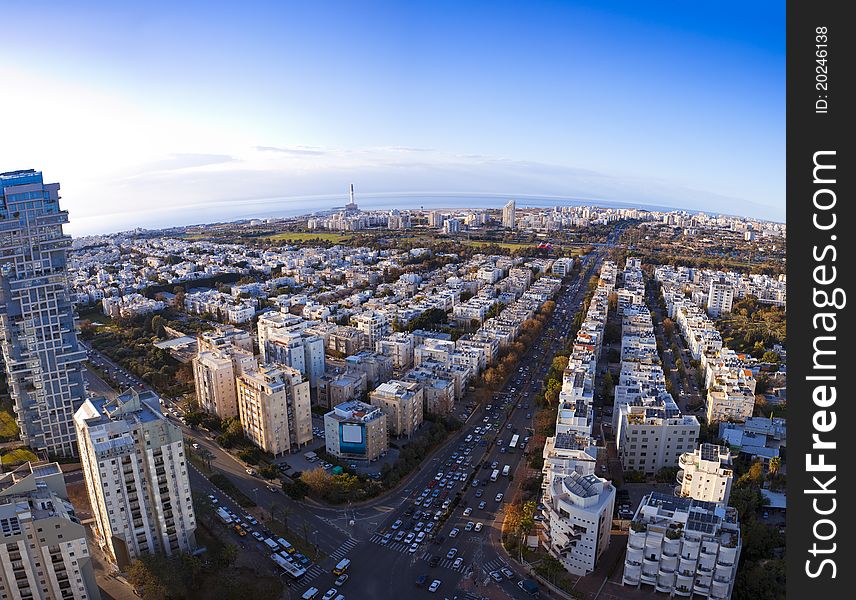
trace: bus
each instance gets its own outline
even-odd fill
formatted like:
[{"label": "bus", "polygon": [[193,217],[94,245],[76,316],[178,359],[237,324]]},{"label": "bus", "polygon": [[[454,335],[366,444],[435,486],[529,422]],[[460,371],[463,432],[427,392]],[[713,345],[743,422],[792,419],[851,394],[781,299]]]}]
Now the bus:
[{"label": "bus", "polygon": [[514,434],[512,437],[508,447],[510,448],[508,449],[515,449],[517,446],[519,439],[519,434]]},{"label": "bus", "polygon": [[275,553],[271,555],[271,560],[281,568],[293,579],[298,579],[306,573],[306,569],[295,564],[291,561],[286,559],[279,554]]},{"label": "bus", "polygon": [[225,524],[231,524],[233,520],[228,512],[223,507],[219,507],[216,512],[216,516]]},{"label": "bus", "polygon": [[350,565],[351,560],[344,558],[334,567],[332,571],[334,575],[341,575],[345,573],[348,569]]},{"label": "bus", "polygon": [[491,474],[490,479],[490,481],[494,482],[498,480],[497,479],[499,475],[499,471],[498,469],[494,469]]}]

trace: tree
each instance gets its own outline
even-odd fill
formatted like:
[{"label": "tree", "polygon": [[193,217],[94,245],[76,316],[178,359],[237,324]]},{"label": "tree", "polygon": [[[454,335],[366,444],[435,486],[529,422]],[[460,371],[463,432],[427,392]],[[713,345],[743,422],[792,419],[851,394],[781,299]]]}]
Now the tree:
[{"label": "tree", "polygon": [[773,351],[765,351],[760,361],[767,363],[780,363],[781,359],[779,354]]}]

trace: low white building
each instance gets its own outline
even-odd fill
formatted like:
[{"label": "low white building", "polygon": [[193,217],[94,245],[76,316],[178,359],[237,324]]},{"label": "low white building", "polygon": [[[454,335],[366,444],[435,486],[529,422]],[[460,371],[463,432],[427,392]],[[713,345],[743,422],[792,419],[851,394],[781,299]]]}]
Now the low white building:
[{"label": "low white building", "polygon": [[730,452],[728,447],[705,443],[693,452],[689,452],[682,454],[678,461],[679,470],[676,477],[679,486],[676,490],[676,495],[720,504],[727,505],[732,485],[733,475]]}]

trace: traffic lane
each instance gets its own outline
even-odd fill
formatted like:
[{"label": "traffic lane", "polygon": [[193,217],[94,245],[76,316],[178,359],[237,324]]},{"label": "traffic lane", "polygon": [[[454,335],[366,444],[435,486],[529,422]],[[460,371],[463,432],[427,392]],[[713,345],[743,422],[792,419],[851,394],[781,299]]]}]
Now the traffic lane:
[{"label": "traffic lane", "polygon": [[343,533],[313,513],[311,508],[290,500],[281,492],[272,492],[267,489],[267,485],[273,485],[266,481],[247,474],[244,467],[212,440],[185,426],[181,426],[184,433],[211,454],[211,467],[228,476],[231,482],[243,493],[258,504],[260,508],[270,513],[273,505],[281,520],[285,508],[288,514],[288,526],[291,531],[302,531],[304,522],[310,533],[318,530],[317,542],[322,551],[329,553],[338,548],[343,540]]}]

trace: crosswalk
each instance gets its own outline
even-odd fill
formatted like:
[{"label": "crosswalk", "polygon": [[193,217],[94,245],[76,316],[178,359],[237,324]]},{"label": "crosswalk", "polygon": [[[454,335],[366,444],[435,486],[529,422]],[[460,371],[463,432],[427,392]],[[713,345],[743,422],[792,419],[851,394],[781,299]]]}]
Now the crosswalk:
[{"label": "crosswalk", "polygon": [[397,541],[391,540],[386,544],[382,544],[383,536],[379,534],[374,534],[370,539],[371,542],[382,546],[395,552],[404,553],[408,553],[411,545],[402,541]]},{"label": "crosswalk", "polygon": [[[444,556],[442,556],[437,566],[441,568],[449,569],[450,570],[461,573],[466,576],[472,571],[472,564],[466,560],[457,568],[454,567],[455,559],[449,559]],[[431,558],[432,554],[427,551],[419,558],[424,561],[428,562]]]},{"label": "crosswalk", "polygon": [[330,554],[330,558],[337,562],[346,556],[352,549],[358,545],[358,540],[349,537],[332,553]]},{"label": "crosswalk", "polygon": [[486,573],[488,573],[507,567],[507,564],[499,558],[497,558],[482,564],[482,570]]}]

